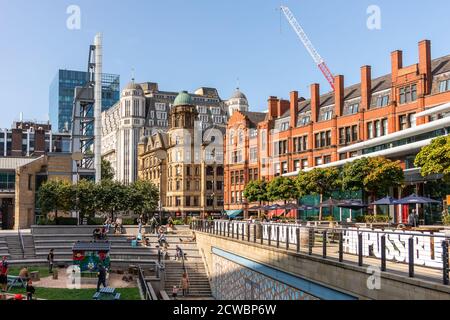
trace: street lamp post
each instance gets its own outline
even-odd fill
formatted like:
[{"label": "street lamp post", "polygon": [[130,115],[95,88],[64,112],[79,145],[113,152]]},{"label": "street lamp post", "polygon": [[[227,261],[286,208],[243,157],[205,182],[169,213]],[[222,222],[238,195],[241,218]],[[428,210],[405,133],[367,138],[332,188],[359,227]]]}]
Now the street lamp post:
[{"label": "street lamp post", "polygon": [[162,193],[163,175],[163,171],[162,166],[163,168],[163,162],[167,157],[167,153],[163,150],[160,150],[156,151],[155,155],[160,161],[159,166],[160,164],[160,170],[159,175],[160,179],[159,188],[159,213],[160,225],[162,225]]}]

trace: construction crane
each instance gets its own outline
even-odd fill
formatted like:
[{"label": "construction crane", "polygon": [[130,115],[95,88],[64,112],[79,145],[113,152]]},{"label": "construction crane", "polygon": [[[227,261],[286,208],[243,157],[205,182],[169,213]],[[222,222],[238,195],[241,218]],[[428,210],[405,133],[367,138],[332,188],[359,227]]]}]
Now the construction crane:
[{"label": "construction crane", "polygon": [[298,22],[293,14],[287,6],[281,6],[281,9],[290,24],[293,28],[296,33],[319,68],[323,74],[333,90],[335,90],[334,83],[334,78],[330,70],[324,60],[317,51],[303,29]]}]

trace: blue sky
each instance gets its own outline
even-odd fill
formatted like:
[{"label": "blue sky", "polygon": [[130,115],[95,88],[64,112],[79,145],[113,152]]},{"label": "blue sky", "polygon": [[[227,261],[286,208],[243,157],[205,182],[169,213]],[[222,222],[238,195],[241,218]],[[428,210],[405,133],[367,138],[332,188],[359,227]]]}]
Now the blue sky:
[{"label": "blue sky", "polygon": [[[0,100],[1,106],[0,127],[9,127],[22,110],[26,119],[46,120],[48,116],[48,88],[58,68],[86,70],[88,47],[92,42],[96,32],[101,31],[104,35],[104,72],[121,74],[122,87],[130,80],[132,67],[136,70],[136,81],[158,81],[161,89],[178,91],[183,90],[192,91],[201,86],[217,87],[222,98],[228,98],[232,93],[239,77],[241,90],[247,95],[254,111],[265,110],[268,97],[272,95],[287,98],[291,90],[298,90],[302,96],[309,96],[309,84],[319,81],[323,92],[330,88],[285,19],[281,19],[281,34],[280,25],[279,0],[130,0],[124,1],[86,0],[0,0]],[[447,0],[414,1],[402,0],[391,1],[385,0],[285,0],[304,28],[334,74],[344,74],[346,85],[359,82],[360,65],[372,64],[374,77],[390,72],[390,51],[404,49],[404,65],[415,63],[418,55],[417,42],[425,38],[431,39],[433,57],[449,54],[450,4]],[[378,5],[381,10],[381,30],[370,30],[366,27],[367,15],[366,10],[369,5]],[[81,30],[66,29],[67,7],[74,4],[81,8]]]}]

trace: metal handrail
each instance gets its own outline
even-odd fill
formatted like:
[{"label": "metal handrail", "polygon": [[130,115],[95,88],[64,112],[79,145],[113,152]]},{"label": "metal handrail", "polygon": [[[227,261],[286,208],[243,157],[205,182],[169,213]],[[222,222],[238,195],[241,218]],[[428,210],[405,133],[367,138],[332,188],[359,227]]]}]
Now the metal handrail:
[{"label": "metal handrail", "polygon": [[[407,236],[401,241],[406,242],[405,246],[407,255],[405,256],[403,261],[409,266],[407,274],[411,278],[415,278],[414,266],[423,264],[416,264],[417,257],[414,252],[416,244],[414,239],[420,237],[430,238],[430,241],[439,241],[442,246],[442,261],[428,266],[430,268],[442,271],[443,278],[443,282],[446,286],[450,283],[449,276],[450,271],[449,262],[449,247],[450,237],[446,234],[434,234],[426,231],[418,232],[406,232],[402,230],[393,231],[379,230],[374,230],[370,228],[337,228],[299,225],[290,225],[270,223],[266,224],[267,230],[261,234],[261,245],[266,245],[272,247],[281,248],[280,243],[286,243],[286,250],[293,249],[298,253],[302,252],[302,247],[300,239],[302,230],[307,233],[308,243],[304,247],[308,255],[313,255],[313,247],[318,248],[314,244],[316,238],[319,234],[319,243],[321,243],[322,249],[320,253],[323,259],[337,259],[330,257],[327,250],[328,246],[328,242],[331,234],[338,235],[338,259],[340,263],[352,261],[344,258],[344,239],[346,232],[352,232],[354,238],[352,251],[346,252],[352,256],[357,255],[357,264],[362,268],[365,257],[373,257],[374,255],[369,242],[369,255],[363,252],[368,248],[363,246],[365,233],[371,233],[376,234],[379,242],[377,246],[381,265],[381,271],[386,271],[387,253],[386,241],[391,240],[389,235],[400,236],[398,235]],[[256,235],[251,239],[250,235],[252,227],[247,228],[247,237],[239,237],[239,228],[235,229],[234,225],[239,225],[243,223],[235,223],[231,221],[218,221],[214,228],[205,227],[205,221],[196,221],[193,225],[193,229],[202,232],[216,236],[226,237],[234,240],[252,243],[256,243]],[[287,228],[283,233],[283,239],[280,238],[280,231],[283,226]],[[333,237],[331,242],[336,243],[336,239]],[[252,232],[256,232],[255,226]],[[293,247],[296,241],[296,248]],[[245,229],[241,231],[245,233]],[[314,255],[318,255],[317,251]]]},{"label": "metal handrail", "polygon": [[142,267],[139,264],[138,269],[138,276],[141,287],[143,289],[144,293],[144,299],[147,300],[159,300],[154,292],[153,288],[150,287],[145,279],[145,278]]},{"label": "metal handrail", "polygon": [[25,258],[25,250],[23,240],[22,234],[20,230],[20,227],[18,230],[18,234],[20,242],[22,253],[22,257]]}]

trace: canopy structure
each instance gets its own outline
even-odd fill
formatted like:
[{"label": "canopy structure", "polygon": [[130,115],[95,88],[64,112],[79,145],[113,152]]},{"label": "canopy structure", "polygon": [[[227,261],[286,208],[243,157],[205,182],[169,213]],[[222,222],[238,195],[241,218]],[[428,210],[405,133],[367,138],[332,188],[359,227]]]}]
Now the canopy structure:
[{"label": "canopy structure", "polygon": [[409,196],[401,199],[400,200],[396,200],[394,204],[425,204],[440,203],[439,201],[435,200],[425,197],[418,196],[415,194],[413,194]]},{"label": "canopy structure", "polygon": [[331,198],[327,200],[316,206],[319,208],[329,208],[338,206],[340,203],[340,202]]},{"label": "canopy structure", "polygon": [[354,210],[359,210],[368,207],[368,205],[363,203],[359,200],[345,200],[343,201],[342,201],[337,205],[338,207],[343,208]]},{"label": "canopy structure", "polygon": [[226,211],[227,216],[230,218],[235,218],[242,214],[243,212],[243,210],[230,210]]},{"label": "canopy structure", "polygon": [[387,197],[380,199],[371,203],[371,205],[395,205],[397,200],[392,197],[388,196]]}]

